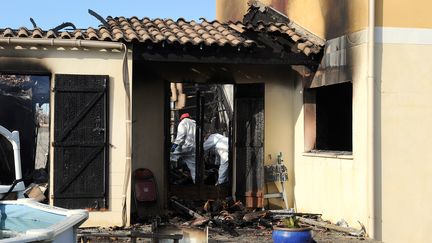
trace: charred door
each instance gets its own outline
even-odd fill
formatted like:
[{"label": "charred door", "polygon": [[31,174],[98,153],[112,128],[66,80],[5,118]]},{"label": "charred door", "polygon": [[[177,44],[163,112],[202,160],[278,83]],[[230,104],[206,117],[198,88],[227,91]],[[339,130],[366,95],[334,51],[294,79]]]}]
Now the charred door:
[{"label": "charred door", "polygon": [[247,207],[263,207],[263,202],[264,172],[263,168],[264,164],[264,84],[241,84],[236,86],[236,91],[235,114],[236,118],[235,137],[236,181],[236,197],[245,201]]},{"label": "charred door", "polygon": [[55,79],[54,140],[54,205],[66,208],[107,208],[107,175],[108,171],[107,148],[107,90],[108,76],[84,75],[56,75]]}]

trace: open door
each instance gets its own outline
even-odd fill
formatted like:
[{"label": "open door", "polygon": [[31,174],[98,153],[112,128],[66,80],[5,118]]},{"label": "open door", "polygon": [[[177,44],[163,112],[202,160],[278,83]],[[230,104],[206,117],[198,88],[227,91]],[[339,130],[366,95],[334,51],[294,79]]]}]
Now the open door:
[{"label": "open door", "polygon": [[263,207],[264,167],[264,84],[237,84],[235,90],[235,107],[234,111],[235,115],[235,158],[236,198],[244,201],[247,207],[255,208]]},{"label": "open door", "polygon": [[[228,84],[195,83],[185,82],[183,83],[170,83],[170,96],[169,139],[169,143],[177,145],[174,149],[171,145],[169,164],[169,195],[181,198],[205,200],[209,199],[222,198],[232,195],[230,170],[231,164],[230,155],[231,131],[233,103],[233,85]],[[180,132],[179,128],[187,124],[188,129],[186,134]]]}]

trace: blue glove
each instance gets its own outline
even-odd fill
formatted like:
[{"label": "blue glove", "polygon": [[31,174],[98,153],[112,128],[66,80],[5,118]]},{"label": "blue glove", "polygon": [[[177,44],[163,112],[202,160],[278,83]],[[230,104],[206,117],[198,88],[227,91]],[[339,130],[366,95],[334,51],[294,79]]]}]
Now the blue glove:
[{"label": "blue glove", "polygon": [[174,144],[176,143],[172,144],[171,151],[172,152],[176,151],[175,150],[178,146],[178,144]]}]

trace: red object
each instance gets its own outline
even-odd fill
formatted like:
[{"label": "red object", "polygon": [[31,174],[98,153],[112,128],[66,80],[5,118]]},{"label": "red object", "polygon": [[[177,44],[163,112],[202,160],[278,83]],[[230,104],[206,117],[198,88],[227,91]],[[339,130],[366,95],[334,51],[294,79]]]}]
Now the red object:
[{"label": "red object", "polygon": [[190,114],[189,113],[185,113],[180,116],[180,120],[183,120],[185,118],[190,118]]},{"label": "red object", "polygon": [[157,192],[155,180],[153,173],[148,169],[142,168],[141,168],[134,171],[134,177],[135,183],[134,187],[135,191],[135,199],[139,202],[156,202],[157,198]]}]

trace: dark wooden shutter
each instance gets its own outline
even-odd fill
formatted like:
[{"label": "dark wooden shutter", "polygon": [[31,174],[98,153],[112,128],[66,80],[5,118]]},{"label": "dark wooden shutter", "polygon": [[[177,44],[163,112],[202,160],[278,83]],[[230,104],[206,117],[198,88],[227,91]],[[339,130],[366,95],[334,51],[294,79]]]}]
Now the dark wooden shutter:
[{"label": "dark wooden shutter", "polygon": [[92,75],[55,75],[54,130],[54,205],[70,209],[85,208],[107,208],[107,180],[108,170],[107,147],[107,116],[108,112],[107,101],[107,92],[108,76]]},{"label": "dark wooden shutter", "polygon": [[241,84],[236,86],[236,98],[235,107],[236,125],[235,129],[236,137],[235,145],[236,155],[236,197],[244,200],[247,207],[263,207],[264,167],[264,84]]}]

